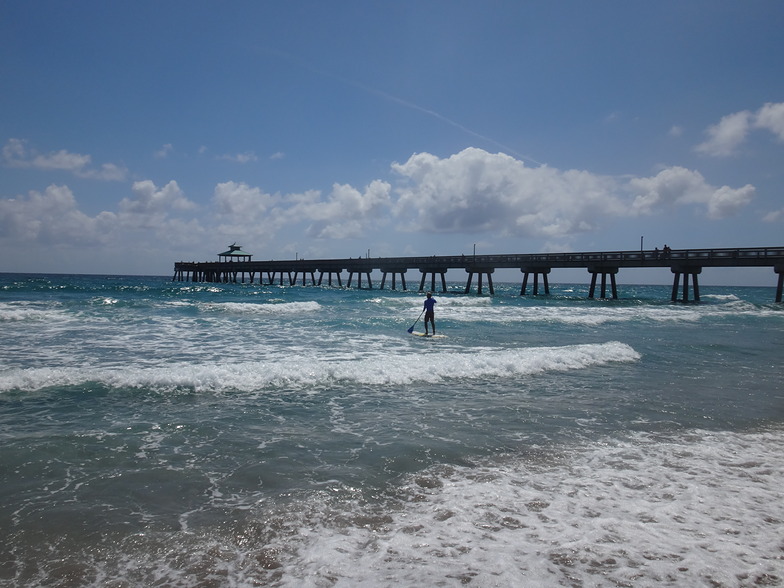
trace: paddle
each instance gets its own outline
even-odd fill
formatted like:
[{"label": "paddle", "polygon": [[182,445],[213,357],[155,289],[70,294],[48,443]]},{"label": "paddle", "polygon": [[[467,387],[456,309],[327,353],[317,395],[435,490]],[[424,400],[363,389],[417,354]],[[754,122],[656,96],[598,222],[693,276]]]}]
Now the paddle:
[{"label": "paddle", "polygon": [[424,313],[424,308],[422,312],[416,320],[414,324],[408,329],[408,333],[413,333],[414,328]]}]

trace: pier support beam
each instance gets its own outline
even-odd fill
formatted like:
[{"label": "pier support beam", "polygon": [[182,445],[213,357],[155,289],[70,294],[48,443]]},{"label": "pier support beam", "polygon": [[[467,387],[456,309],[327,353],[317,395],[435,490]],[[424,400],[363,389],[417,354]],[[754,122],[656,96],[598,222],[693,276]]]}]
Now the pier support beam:
[{"label": "pier support beam", "polygon": [[385,269],[381,268],[382,273],[383,271],[382,280],[380,285],[380,289],[383,290],[388,274],[391,274],[391,278],[392,282],[391,289],[396,291],[396,277],[399,273],[402,285],[402,289],[405,291],[408,288],[406,287],[405,274],[406,270],[401,271],[397,270]]},{"label": "pier support beam", "polygon": [[520,295],[522,296],[526,294],[527,286],[530,275],[533,274],[533,295],[539,295],[539,276],[542,275],[544,290],[546,295],[549,295],[549,285],[547,276],[550,272],[552,268],[543,268],[539,267],[537,268],[521,268],[521,270],[524,274]]},{"label": "pier support beam", "polygon": [[784,289],[784,265],[780,266],[775,266],[774,269],[778,277],[778,281],[777,285],[775,302],[780,303],[782,302],[782,296]]},{"label": "pier support beam", "polygon": [[362,290],[362,274],[365,273],[367,278],[368,285],[368,289],[373,289],[371,277],[371,273],[368,271],[364,272],[360,271],[357,272],[349,271],[349,278],[347,283],[347,287],[351,287],[352,280],[355,273],[357,274],[357,288]]},{"label": "pier support beam", "polygon": [[447,292],[445,276],[447,270],[446,268],[428,269],[419,268],[422,276],[419,288],[419,292],[423,292],[427,275],[431,273],[431,286],[430,291],[436,291],[436,274],[439,274],[441,278],[442,292]]},{"label": "pier support beam", "polygon": [[336,276],[337,282],[338,282],[338,286],[342,287],[341,275],[341,271],[332,272],[334,271],[321,271],[320,276],[317,284],[321,287],[323,279],[325,273],[328,274],[328,285],[332,287],[332,280],[333,272]]},{"label": "pier support beam", "polygon": [[[316,285],[315,275],[315,271],[308,270],[306,271],[302,271],[302,286],[306,285],[307,274],[310,274],[311,278],[311,285]],[[292,285],[296,285],[298,278],[299,271],[295,271],[292,283]]]},{"label": "pier support beam", "polygon": [[494,268],[467,268],[466,271],[469,274],[465,291],[467,295],[470,291],[474,274],[477,274],[477,295],[482,295],[483,289],[483,275],[487,275],[488,287],[491,295],[495,295],[492,279],[492,273],[494,272]]},{"label": "pier support beam", "polygon": [[671,300],[675,302],[678,298],[679,281],[683,275],[682,302],[689,302],[689,276],[693,277],[692,278],[694,298],[695,303],[700,301],[699,285],[697,276],[701,273],[702,268],[698,266],[672,266],[671,270],[674,276]]},{"label": "pier support beam", "polygon": [[598,275],[601,274],[601,298],[607,298],[606,292],[607,280],[607,276],[610,275],[612,294],[612,299],[618,299],[617,288],[615,276],[619,272],[619,267],[609,266],[589,266],[588,270],[592,275],[588,298],[593,299],[595,295],[596,284]]}]

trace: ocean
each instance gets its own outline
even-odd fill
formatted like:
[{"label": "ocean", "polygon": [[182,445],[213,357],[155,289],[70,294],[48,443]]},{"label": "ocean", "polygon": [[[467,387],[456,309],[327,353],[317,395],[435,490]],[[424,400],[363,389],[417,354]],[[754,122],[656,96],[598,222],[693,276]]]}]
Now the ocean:
[{"label": "ocean", "polygon": [[424,296],[417,291],[177,282],[165,277],[72,276],[0,274],[0,586],[117,587],[385,587],[784,586],[784,305],[774,303],[774,288],[703,286],[701,303],[671,303],[669,286],[620,286],[620,300],[587,299],[588,284],[551,284],[550,296],[519,296],[520,284],[496,284],[495,296],[464,295],[456,282],[447,293],[435,292],[437,338],[414,337],[407,332],[421,312]]}]

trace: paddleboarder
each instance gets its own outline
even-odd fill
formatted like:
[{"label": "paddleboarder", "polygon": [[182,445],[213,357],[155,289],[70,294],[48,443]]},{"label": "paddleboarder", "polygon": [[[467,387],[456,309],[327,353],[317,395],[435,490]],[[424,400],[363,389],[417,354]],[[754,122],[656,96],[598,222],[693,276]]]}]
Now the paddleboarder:
[{"label": "paddleboarder", "polygon": [[424,318],[425,333],[427,336],[428,332],[428,321],[430,321],[432,328],[432,332],[434,336],[436,332],[434,320],[434,307],[437,302],[432,296],[432,292],[427,292],[426,297],[424,304],[425,320]]}]

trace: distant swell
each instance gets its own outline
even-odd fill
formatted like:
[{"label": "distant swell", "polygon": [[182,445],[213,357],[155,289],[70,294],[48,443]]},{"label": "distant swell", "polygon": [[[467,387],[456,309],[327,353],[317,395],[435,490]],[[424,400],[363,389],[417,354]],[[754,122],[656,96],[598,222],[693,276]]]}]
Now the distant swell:
[{"label": "distant swell", "polygon": [[355,383],[369,385],[398,385],[422,382],[436,383],[457,379],[465,380],[490,377],[511,378],[542,373],[576,370],[617,362],[635,362],[641,357],[631,346],[618,342],[554,347],[539,347],[498,350],[483,349],[469,353],[447,352],[443,353],[386,355],[379,354],[351,359],[306,361],[300,358],[228,364],[175,364],[159,367],[122,369],[80,368],[58,368],[10,369],[0,374],[0,391],[19,390],[32,391],[54,386],[77,386],[89,383],[98,383],[114,388],[151,388],[157,390],[188,389],[198,391],[240,390],[245,391],[284,387],[298,389],[328,387],[337,383]]}]

